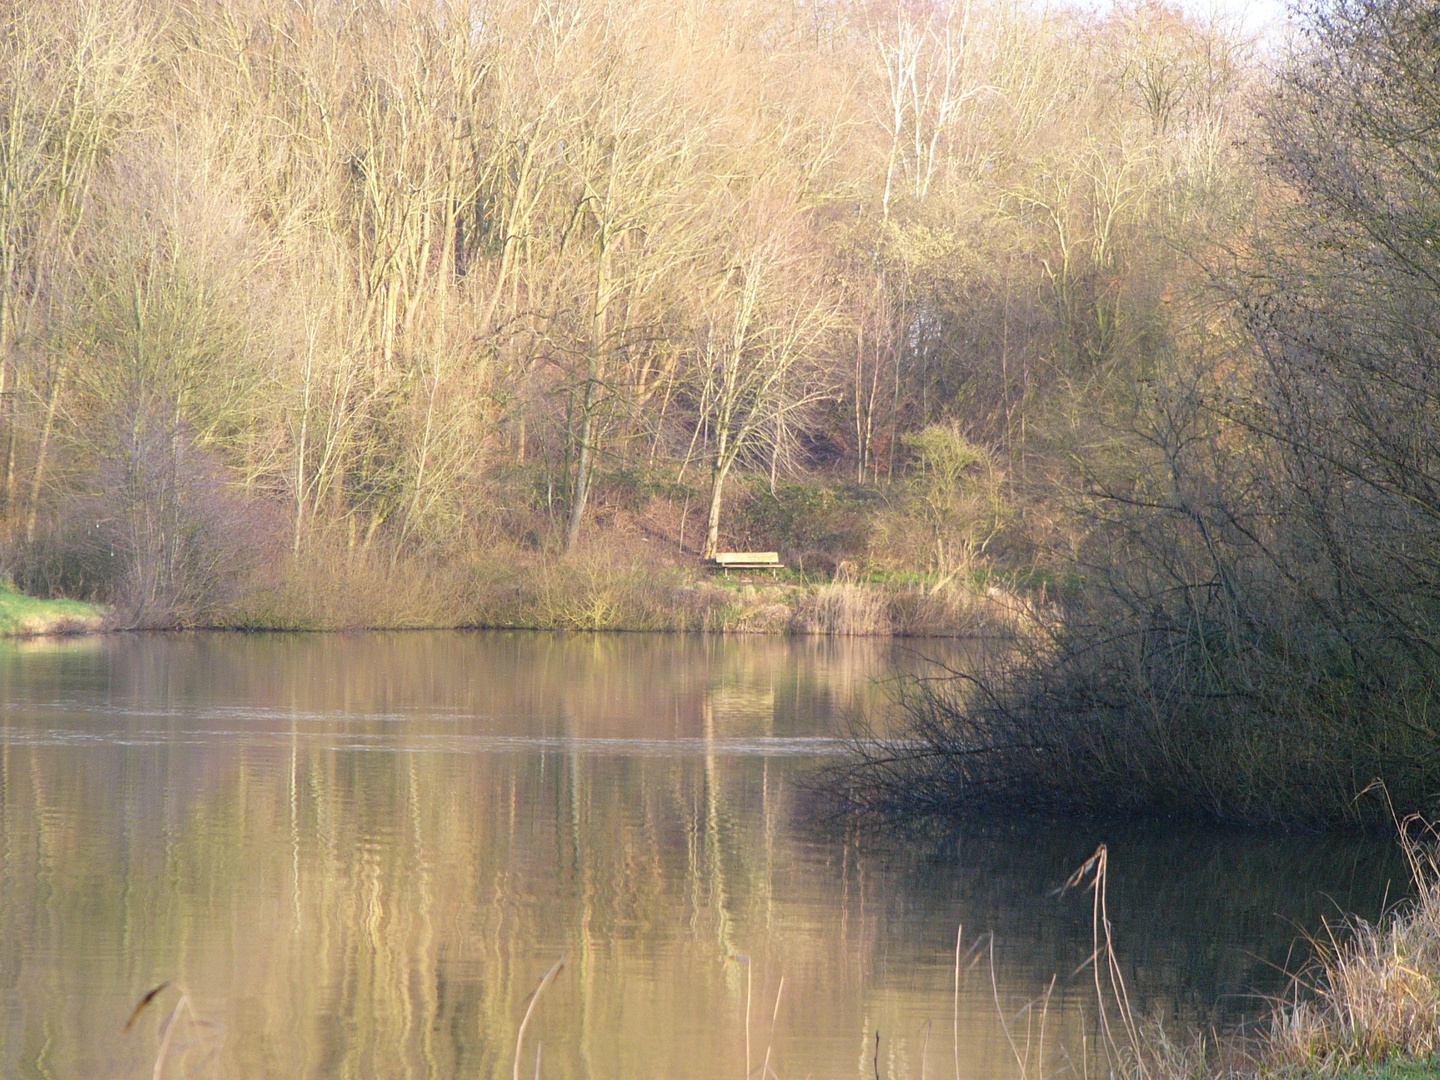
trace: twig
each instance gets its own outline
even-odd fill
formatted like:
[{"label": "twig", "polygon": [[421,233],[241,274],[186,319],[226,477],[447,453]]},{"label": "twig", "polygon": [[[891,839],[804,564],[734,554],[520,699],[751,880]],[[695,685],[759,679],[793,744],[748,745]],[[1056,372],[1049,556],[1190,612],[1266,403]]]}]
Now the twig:
[{"label": "twig", "polygon": [[770,1071],[769,1063],[772,1049],[775,1029],[778,1019],[778,1015],[784,983],[784,976],[782,975],[779,981],[772,1018],[772,1025],[770,1031],[770,1035],[761,1072],[762,1080]]},{"label": "twig", "polygon": [[963,922],[957,925],[954,974],[953,1021],[953,1040],[955,1080],[960,1080],[960,1058],[958,1046],[959,1008],[958,1000],[959,996],[961,953],[963,938]]},{"label": "twig", "polygon": [[168,979],[149,991],[140,999],[127,1020],[122,1030],[127,1033],[132,1027],[142,1012],[153,1000],[157,996],[171,984]]},{"label": "twig", "polygon": [[[530,996],[524,1016],[518,1030],[513,1068],[512,1072],[513,1080],[520,1080],[520,1063],[524,1035],[534,1009],[543,991],[555,975],[560,971],[564,964],[564,956],[545,973]],[[537,1054],[537,1073],[539,1059]]]}]

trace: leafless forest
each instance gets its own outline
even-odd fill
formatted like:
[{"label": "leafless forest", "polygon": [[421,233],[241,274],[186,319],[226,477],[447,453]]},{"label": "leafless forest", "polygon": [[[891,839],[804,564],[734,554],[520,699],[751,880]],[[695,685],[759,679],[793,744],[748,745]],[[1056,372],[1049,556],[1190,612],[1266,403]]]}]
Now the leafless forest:
[{"label": "leafless forest", "polygon": [[[1254,167],[1242,144],[1258,70],[1239,35],[1158,4],[1123,5],[1105,17],[1023,4],[456,0],[345,3],[32,0],[7,7],[0,64],[0,356],[3,525],[17,576],[33,587],[116,601],[139,621],[202,621],[264,584],[276,619],[318,617],[327,593],[428,590],[459,563],[543,571],[570,560],[664,568],[739,542],[778,548],[811,568],[917,572],[944,584],[993,559],[1029,569],[1080,535],[1056,493],[1078,494],[1094,462],[1115,457],[1113,418],[1134,412],[1173,352],[1231,340],[1196,288],[1206,276],[1201,247],[1231,236],[1253,210]],[[465,621],[464,612],[435,605],[434,621]]]}]

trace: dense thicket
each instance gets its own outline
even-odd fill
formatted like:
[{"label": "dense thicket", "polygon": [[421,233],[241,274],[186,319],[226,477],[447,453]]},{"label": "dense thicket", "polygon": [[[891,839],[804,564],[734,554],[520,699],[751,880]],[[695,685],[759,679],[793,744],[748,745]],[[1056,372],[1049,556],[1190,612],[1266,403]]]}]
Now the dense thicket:
[{"label": "dense thicket", "polygon": [[1174,341],[1197,238],[1227,233],[1245,188],[1234,143],[1244,55],[1233,37],[1159,4],[1122,5],[1106,16],[1002,0],[793,3],[768,0],[315,0],[19,0],[0,13],[0,500],[11,569],[32,586],[111,599],[136,622],[205,620],[257,580],[311,579],[364,565],[387,575],[490,555],[510,564],[585,547],[597,508],[644,511],[650,531],[712,550],[723,541],[725,496],[752,475],[777,495],[790,475],[850,480],[860,519],[841,556],[949,580],[1005,529],[1018,553],[1054,524],[1035,491],[1108,452],[1102,420],[1130,409]]},{"label": "dense thicket", "polygon": [[1389,817],[1384,798],[1358,796],[1378,778],[1398,810],[1433,814],[1440,791],[1440,653],[1440,257],[1436,251],[1440,180],[1440,15],[1433,6],[1386,0],[1339,0],[1311,10],[1294,58],[1264,100],[1256,145],[1270,185],[1244,238],[1210,255],[1229,331],[1197,338],[1185,361],[1168,364],[1134,423],[1124,463],[1092,474],[1087,582],[1053,641],[988,682],[985,695],[921,687],[910,704],[922,750],[872,762],[870,796],[880,805],[907,805],[906,784],[929,806],[952,809],[985,794],[1013,804],[1098,813],[1169,813],[1277,823],[1319,823]]}]

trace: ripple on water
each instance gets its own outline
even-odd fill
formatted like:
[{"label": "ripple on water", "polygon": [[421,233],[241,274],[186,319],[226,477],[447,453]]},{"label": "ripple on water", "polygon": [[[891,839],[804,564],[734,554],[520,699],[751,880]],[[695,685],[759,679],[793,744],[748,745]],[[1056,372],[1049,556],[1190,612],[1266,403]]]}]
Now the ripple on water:
[{"label": "ripple on water", "polygon": [[[812,766],[842,755],[853,710],[884,706],[883,677],[921,660],[891,643],[685,637],[422,633],[403,635],[120,635],[85,651],[0,654],[0,1075],[130,1075],[150,1067],[171,995],[125,1039],[116,1036],[139,994],[167,979],[188,990],[198,1023],[186,1022],[186,1040],[221,1077],[508,1075],[524,1001],[545,969],[566,958],[527,1030],[526,1075],[541,1044],[545,1077],[743,1077],[749,1001],[750,1070],[767,1052],[779,1077],[873,1075],[877,1029],[883,1074],[896,1080],[961,1071],[971,1080],[1010,1077],[1014,1065],[995,1007],[1014,1015],[1058,973],[1046,1046],[1071,1052],[1094,1035],[1087,974],[1070,977],[1091,950],[1087,899],[1052,891],[1102,838],[1112,850],[1111,913],[1134,997],[1147,1011],[1181,1020],[1226,1022],[1254,1007],[1246,991],[1274,989],[1292,940],[1334,906],[1373,915],[1401,871],[1383,845],[1357,841],[995,824],[966,834],[901,840],[809,819],[803,789]],[[956,925],[976,962],[954,987]]]}]

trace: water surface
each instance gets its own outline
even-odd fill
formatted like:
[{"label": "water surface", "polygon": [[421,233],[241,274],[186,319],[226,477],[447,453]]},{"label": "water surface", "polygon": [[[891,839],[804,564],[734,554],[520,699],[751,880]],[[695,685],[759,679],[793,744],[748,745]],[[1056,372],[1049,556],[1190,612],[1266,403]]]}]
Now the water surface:
[{"label": "water surface", "polygon": [[[909,645],[688,636],[409,633],[352,635],[132,635],[0,651],[0,1078],[153,1076],[165,1018],[186,995],[163,1048],[165,1077],[510,1077],[525,1001],[547,968],[565,961],[532,1012],[520,1075],[560,1078],[743,1078],[768,1066],[777,1077],[998,1078],[1017,1075],[1015,1053],[1038,1055],[1042,1019],[1047,1072],[1094,1045],[1097,1028],[1091,975],[1080,968],[1092,947],[1089,897],[1053,891],[1102,839],[1111,848],[1110,914],[1135,1007],[1174,1025],[1236,1022],[1281,986],[1296,938],[1342,910],[1374,915],[1402,886],[1404,871],[1385,842],[1058,825],[1040,829],[998,821],[956,837],[896,838],[815,821],[805,778],[842,751],[848,715],[884,706],[883,677],[923,664]],[[122,1029],[141,994],[170,982],[128,1032]],[[956,993],[955,944],[961,925],[966,961]],[[930,650],[963,665],[964,654],[943,643]]]}]

